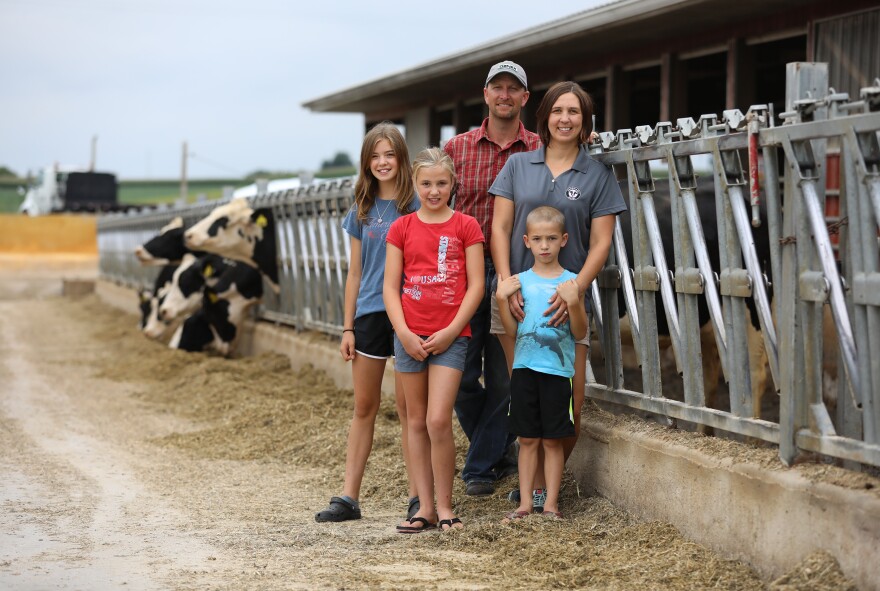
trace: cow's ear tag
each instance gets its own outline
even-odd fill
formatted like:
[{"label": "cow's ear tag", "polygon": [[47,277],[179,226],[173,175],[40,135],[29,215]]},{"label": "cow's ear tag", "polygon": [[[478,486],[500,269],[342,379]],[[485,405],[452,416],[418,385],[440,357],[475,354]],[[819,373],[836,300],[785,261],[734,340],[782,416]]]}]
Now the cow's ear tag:
[{"label": "cow's ear tag", "polygon": [[212,302],[210,303],[215,303],[217,302],[219,298],[218,297],[215,293],[211,292],[208,294],[209,300]]},{"label": "cow's ear tag", "polygon": [[266,227],[268,223],[267,219],[264,214],[260,214],[257,218],[256,220],[256,224],[262,228]]},{"label": "cow's ear tag", "polygon": [[203,274],[206,277],[211,277],[213,274],[213,269],[211,265],[207,264],[204,269]]}]

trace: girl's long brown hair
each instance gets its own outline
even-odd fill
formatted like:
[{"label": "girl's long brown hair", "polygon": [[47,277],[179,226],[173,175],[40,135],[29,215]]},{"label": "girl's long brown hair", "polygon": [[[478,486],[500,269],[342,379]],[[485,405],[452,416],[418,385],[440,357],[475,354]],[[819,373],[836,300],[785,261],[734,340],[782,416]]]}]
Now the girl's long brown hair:
[{"label": "girl's long brown hair", "polygon": [[395,189],[396,209],[401,213],[407,213],[414,199],[414,186],[412,178],[412,168],[407,145],[403,136],[397,127],[389,121],[383,121],[369,130],[365,136],[362,144],[359,175],[355,185],[354,196],[357,212],[357,219],[363,222],[367,220],[367,214],[375,202],[379,189],[379,182],[373,175],[370,168],[373,150],[380,140],[387,140],[391,146],[398,164],[398,171],[395,181]]}]

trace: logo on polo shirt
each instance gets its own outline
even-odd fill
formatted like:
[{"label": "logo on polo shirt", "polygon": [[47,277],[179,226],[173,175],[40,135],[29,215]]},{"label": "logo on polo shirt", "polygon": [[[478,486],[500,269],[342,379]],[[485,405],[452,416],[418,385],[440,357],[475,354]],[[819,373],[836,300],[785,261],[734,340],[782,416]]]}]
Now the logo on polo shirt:
[{"label": "logo on polo shirt", "polygon": [[566,197],[570,200],[578,200],[581,195],[580,189],[577,187],[569,187],[566,191]]}]

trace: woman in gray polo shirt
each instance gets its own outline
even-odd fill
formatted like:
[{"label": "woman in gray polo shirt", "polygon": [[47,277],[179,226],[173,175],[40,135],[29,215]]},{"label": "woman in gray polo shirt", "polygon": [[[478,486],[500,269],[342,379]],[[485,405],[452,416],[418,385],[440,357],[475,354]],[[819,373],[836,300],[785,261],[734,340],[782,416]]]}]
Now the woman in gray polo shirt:
[{"label": "woman in gray polo shirt", "polygon": [[[577,274],[577,282],[583,296],[604,264],[609,253],[616,215],[627,208],[612,170],[589,156],[586,143],[592,132],[593,103],[588,94],[575,82],[559,82],[548,90],[537,110],[537,130],[544,146],[534,151],[512,155],[488,190],[495,197],[491,239],[491,252],[499,280],[532,267],[533,259],[522,238],[526,233],[526,217],[531,210],[540,205],[550,205],[563,212],[568,240],[558,259],[564,268]],[[589,335],[576,345],[575,374],[573,379],[575,436],[563,442],[566,460],[574,446],[580,426],[580,410],[583,403]],[[548,305],[553,325],[563,322],[567,316],[566,303],[555,295],[555,300]],[[514,347],[514,338],[504,335],[500,323],[496,332],[494,317],[492,331],[500,337],[510,368]],[[521,293],[517,293],[508,301],[514,316],[519,320],[523,318]]]}]

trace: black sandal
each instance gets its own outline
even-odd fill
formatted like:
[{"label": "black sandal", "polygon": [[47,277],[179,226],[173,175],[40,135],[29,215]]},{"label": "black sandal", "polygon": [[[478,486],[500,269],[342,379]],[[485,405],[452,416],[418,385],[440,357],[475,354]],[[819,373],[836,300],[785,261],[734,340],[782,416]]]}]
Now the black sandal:
[{"label": "black sandal", "polygon": [[416,515],[420,509],[420,501],[418,496],[414,496],[409,499],[408,504],[407,519],[410,519]]},{"label": "black sandal", "polygon": [[[397,529],[398,533],[413,534],[431,530],[437,527],[437,524],[429,522],[426,518],[420,517],[413,517],[406,520],[411,526],[409,526],[397,525]],[[419,527],[411,525],[416,523],[420,523],[423,525]]]},{"label": "black sandal", "polygon": [[329,507],[326,509],[317,513],[315,517],[316,522],[339,522],[357,519],[361,519],[361,513],[359,508],[350,502],[343,498],[333,496],[330,500]]},{"label": "black sandal", "polygon": [[[449,531],[453,529],[463,529],[461,528],[454,528],[454,524],[462,524],[461,519],[457,517],[454,517],[450,519],[439,520],[438,525],[441,532]],[[443,528],[446,527],[446,529]]]}]

